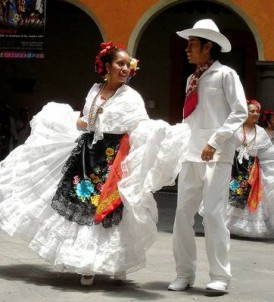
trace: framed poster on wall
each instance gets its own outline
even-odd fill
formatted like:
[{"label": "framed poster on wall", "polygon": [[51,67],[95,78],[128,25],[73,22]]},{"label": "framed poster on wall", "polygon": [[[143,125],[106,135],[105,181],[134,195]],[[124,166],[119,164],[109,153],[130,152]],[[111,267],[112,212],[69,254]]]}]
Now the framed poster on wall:
[{"label": "framed poster on wall", "polygon": [[46,0],[0,0],[0,58],[19,58],[23,59],[40,58],[44,58],[45,19],[45,14]]}]

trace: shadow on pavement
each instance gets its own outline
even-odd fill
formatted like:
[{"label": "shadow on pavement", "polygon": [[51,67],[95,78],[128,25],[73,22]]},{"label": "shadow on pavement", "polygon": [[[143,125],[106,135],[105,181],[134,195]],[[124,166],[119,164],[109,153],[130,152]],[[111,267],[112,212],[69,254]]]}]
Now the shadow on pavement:
[{"label": "shadow on pavement", "polygon": [[[82,292],[102,293],[107,296],[111,296],[132,298],[145,301],[151,301],[165,297],[157,292],[151,292],[151,289],[146,290],[143,286],[141,288],[131,280],[122,281],[114,280],[110,276],[100,275],[96,276],[92,287],[84,287],[79,283],[80,277],[78,274],[68,273],[69,272],[61,273],[52,271],[46,266],[40,265],[28,265],[20,264],[14,265],[0,266],[0,278],[12,281],[21,281],[29,284],[41,286],[51,287],[64,292],[75,292],[75,290]],[[159,283],[159,287],[154,290],[157,291],[161,290],[161,286]],[[165,289],[166,291],[166,284]]]}]

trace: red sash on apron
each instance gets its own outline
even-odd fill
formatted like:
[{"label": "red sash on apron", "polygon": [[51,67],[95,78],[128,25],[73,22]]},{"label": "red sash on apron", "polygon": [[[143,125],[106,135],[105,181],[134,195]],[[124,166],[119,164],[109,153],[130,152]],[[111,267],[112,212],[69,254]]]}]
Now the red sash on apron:
[{"label": "red sash on apron", "polygon": [[118,189],[118,182],[121,180],[122,176],[121,163],[125,158],[128,155],[130,147],[129,142],[129,138],[126,133],[121,139],[119,149],[116,156],[110,171],[108,178],[105,183],[99,199],[97,208],[94,217],[94,221],[96,224],[101,222],[104,217],[108,214],[116,209],[122,202],[120,196]]},{"label": "red sash on apron", "polygon": [[256,157],[253,164],[249,177],[248,182],[251,186],[251,189],[248,198],[248,207],[251,212],[255,212],[259,203],[261,202],[262,198],[262,185],[261,181],[260,170],[259,161],[257,157]]}]

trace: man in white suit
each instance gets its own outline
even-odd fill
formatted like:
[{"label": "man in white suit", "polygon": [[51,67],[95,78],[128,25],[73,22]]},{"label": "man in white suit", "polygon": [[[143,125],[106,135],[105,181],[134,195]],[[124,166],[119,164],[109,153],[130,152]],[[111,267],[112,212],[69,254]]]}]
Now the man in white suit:
[{"label": "man in white suit", "polygon": [[227,292],[229,282],[231,278],[231,270],[228,255],[230,235],[225,223],[225,214],[229,191],[229,184],[231,173],[231,169],[235,148],[229,139],[247,118],[247,110],[246,99],[243,88],[238,76],[234,70],[221,64],[217,59],[221,52],[228,52],[232,49],[228,39],[220,33],[215,23],[210,19],[204,19],[197,22],[193,28],[177,32],[178,35],[188,40],[188,44],[186,48],[186,54],[190,64],[195,64],[197,69],[188,79],[186,90],[186,99],[183,113],[184,117],[183,122],[189,125],[191,132],[191,136],[184,164],[180,173],[178,183],[178,200],[173,235],[173,248],[176,265],[177,277],[169,286],[168,290],[185,290],[194,284],[196,272],[196,253],[195,234],[193,229],[194,217],[197,212],[202,201],[204,205],[204,224],[206,248],[210,270],[210,281],[206,287],[206,291],[221,294]]}]

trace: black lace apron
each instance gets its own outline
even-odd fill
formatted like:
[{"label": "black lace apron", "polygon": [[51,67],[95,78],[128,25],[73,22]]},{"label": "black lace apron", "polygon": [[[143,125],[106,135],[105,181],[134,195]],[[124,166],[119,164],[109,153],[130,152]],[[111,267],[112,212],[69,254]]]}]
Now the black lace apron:
[{"label": "black lace apron", "polygon": [[244,209],[247,203],[248,198],[251,188],[251,186],[248,182],[249,177],[254,161],[254,157],[250,156],[248,160],[244,158],[242,164],[239,163],[237,157],[239,153],[237,150],[235,153],[234,160],[232,168],[232,174],[231,178],[229,194],[230,204],[235,207],[242,209]]},{"label": "black lace apron", "polygon": [[[119,149],[120,141],[123,135],[111,134],[104,134],[104,139],[100,140],[95,144],[92,144],[94,133],[85,133],[77,139],[77,145],[73,150],[70,156],[66,162],[62,170],[63,175],[52,201],[52,207],[57,210],[59,214],[63,216],[70,221],[74,221],[81,225],[92,225],[94,222],[94,216],[100,195],[103,187],[111,170],[111,166]],[[107,228],[113,225],[118,225],[122,218],[123,204],[121,203],[115,210],[107,215],[101,222],[103,227]]]}]

